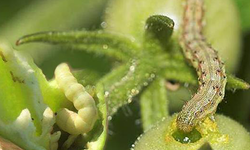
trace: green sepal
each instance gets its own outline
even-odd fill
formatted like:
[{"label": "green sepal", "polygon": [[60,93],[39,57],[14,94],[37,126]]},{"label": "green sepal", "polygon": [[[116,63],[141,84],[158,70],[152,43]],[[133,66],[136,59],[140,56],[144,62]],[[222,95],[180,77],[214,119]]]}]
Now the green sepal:
[{"label": "green sepal", "polygon": [[44,42],[54,44],[63,44],[64,46],[72,48],[72,49],[81,50],[97,54],[98,55],[103,55],[120,60],[124,60],[125,61],[129,59],[137,50],[138,52],[139,45],[133,42],[133,38],[129,37],[125,37],[118,34],[108,32],[98,31],[94,32],[82,31],[76,31],[74,32],[50,32],[38,33],[30,35],[25,36],[19,39],[16,44],[19,45],[32,42]]},{"label": "green sepal", "polygon": [[147,40],[150,40],[155,39],[159,40],[160,44],[166,45],[171,37],[173,32],[174,27],[174,23],[172,19],[168,18],[167,16],[159,15],[152,15],[154,16],[150,16],[146,21],[145,30],[145,36]]},{"label": "green sepal", "polygon": [[160,78],[158,77],[145,89],[140,97],[140,106],[142,123],[144,131],[148,130],[149,128],[166,116],[168,116],[169,115],[168,106],[167,91],[165,85],[166,82],[164,78]]}]

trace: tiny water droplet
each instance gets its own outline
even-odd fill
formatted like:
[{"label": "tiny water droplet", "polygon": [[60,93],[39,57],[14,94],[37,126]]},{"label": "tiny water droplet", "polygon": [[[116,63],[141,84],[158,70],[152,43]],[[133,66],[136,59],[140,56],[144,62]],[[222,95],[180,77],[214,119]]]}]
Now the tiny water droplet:
[{"label": "tiny water droplet", "polygon": [[143,84],[144,86],[148,86],[148,82],[144,82]]},{"label": "tiny water droplet", "polygon": [[189,87],[189,84],[188,83],[184,83],[184,87]]},{"label": "tiny water droplet", "polygon": [[164,117],[160,120],[163,121],[167,118]]},{"label": "tiny water droplet", "polygon": [[106,22],[102,22],[101,25],[101,26],[103,29],[107,28],[107,23]]},{"label": "tiny water droplet", "polygon": [[109,130],[108,129],[108,134],[111,135],[115,134],[114,133],[113,131]]},{"label": "tiny water droplet", "polygon": [[139,90],[137,89],[132,89],[131,92],[132,95],[135,95],[139,93]]},{"label": "tiny water droplet", "polygon": [[132,98],[129,98],[128,101],[128,103],[131,103],[132,102]]},{"label": "tiny water droplet", "polygon": [[[112,108],[112,112],[116,112],[117,110],[117,108]],[[111,118],[112,120],[112,117]]]},{"label": "tiny water droplet", "polygon": [[105,97],[108,97],[110,93],[107,91],[105,91],[105,95],[104,93]]},{"label": "tiny water droplet", "polygon": [[112,120],[112,116],[108,116],[108,121],[111,121]]},{"label": "tiny water droplet", "polygon": [[103,49],[108,49],[108,45],[104,44],[103,47]]},{"label": "tiny water droplet", "polygon": [[156,29],[159,31],[160,31],[163,29],[161,28]]},{"label": "tiny water droplet", "polygon": [[150,76],[151,78],[155,78],[155,74],[151,74]]},{"label": "tiny water droplet", "polygon": [[136,119],[135,121],[135,125],[141,125],[141,120],[140,119]]},{"label": "tiny water droplet", "polygon": [[186,137],[182,140],[186,143],[189,143],[190,141],[191,140],[187,137]]},{"label": "tiny water droplet", "polygon": [[134,71],[135,70],[135,66],[130,66],[130,71]]}]

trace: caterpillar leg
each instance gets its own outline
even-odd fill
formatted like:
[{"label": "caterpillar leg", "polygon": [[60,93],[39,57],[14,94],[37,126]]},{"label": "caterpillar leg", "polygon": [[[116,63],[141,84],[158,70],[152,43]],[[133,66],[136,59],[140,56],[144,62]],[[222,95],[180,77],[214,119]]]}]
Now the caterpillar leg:
[{"label": "caterpillar leg", "polygon": [[84,87],[80,84],[77,81],[71,72],[69,66],[65,63],[61,63],[63,64],[58,65],[55,71],[55,79],[60,89],[62,89],[65,94],[65,95],[69,101],[73,102],[73,103],[75,107],[78,111],[78,113],[72,111],[65,108],[61,109],[57,114],[57,118],[56,118],[58,126],[63,130],[71,134],[76,135],[86,133],[90,131],[93,127],[97,119],[97,110],[95,102],[91,95],[87,93]]}]

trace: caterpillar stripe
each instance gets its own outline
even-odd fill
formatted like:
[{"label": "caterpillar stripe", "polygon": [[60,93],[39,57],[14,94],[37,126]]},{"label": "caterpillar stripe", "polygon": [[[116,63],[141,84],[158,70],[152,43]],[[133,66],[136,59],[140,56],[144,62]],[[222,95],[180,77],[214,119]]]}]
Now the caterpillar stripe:
[{"label": "caterpillar stripe", "polygon": [[77,135],[78,134],[86,133],[92,129],[96,120],[97,120],[97,110],[95,102],[91,95],[88,94],[85,89],[82,85],[78,83],[74,76],[72,74],[69,67],[66,63],[61,63],[63,64],[58,65],[55,71],[55,79],[58,85],[63,91],[68,100],[72,101],[74,105],[74,106],[78,111],[78,113],[76,113],[65,108],[64,108],[57,113],[57,123],[60,128],[65,131],[71,134]]},{"label": "caterpillar stripe", "polygon": [[199,87],[197,93],[193,96],[191,100],[186,103],[177,117],[177,125],[179,129],[185,132],[190,132],[197,124],[208,116],[213,114],[216,110],[218,105],[222,100],[224,96],[226,81],[225,69],[224,64],[220,59],[217,53],[206,41],[204,36],[202,32],[203,27],[204,5],[204,0],[186,0],[185,3],[183,19],[182,30],[180,41],[182,46],[185,57],[190,61],[194,68],[196,68],[199,79]]}]

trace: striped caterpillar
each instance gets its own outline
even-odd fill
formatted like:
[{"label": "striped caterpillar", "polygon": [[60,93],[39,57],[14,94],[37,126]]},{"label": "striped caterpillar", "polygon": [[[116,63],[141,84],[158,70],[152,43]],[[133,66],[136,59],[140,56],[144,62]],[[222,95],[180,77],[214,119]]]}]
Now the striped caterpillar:
[{"label": "striped caterpillar", "polygon": [[96,120],[97,120],[97,110],[95,102],[91,95],[87,93],[85,89],[82,85],[78,83],[74,76],[72,74],[69,67],[66,63],[61,63],[63,64],[58,65],[55,71],[55,79],[58,85],[63,91],[68,100],[72,101],[74,105],[74,106],[78,111],[78,113],[76,113],[65,108],[64,108],[57,113],[57,117],[56,120],[59,127],[63,130],[71,134],[76,135],[84,133],[86,133],[92,129]]},{"label": "striped caterpillar", "polygon": [[217,53],[206,41],[202,32],[203,26],[202,22],[204,14],[204,0],[185,0],[186,3],[184,9],[183,21],[181,37],[180,41],[185,57],[190,61],[193,66],[197,71],[199,83],[199,87],[197,93],[193,96],[191,100],[186,103],[177,117],[177,125],[179,129],[185,132],[190,132],[197,124],[208,116],[214,114],[218,105],[222,100],[224,96],[226,81],[225,69],[224,64],[220,59]]}]

